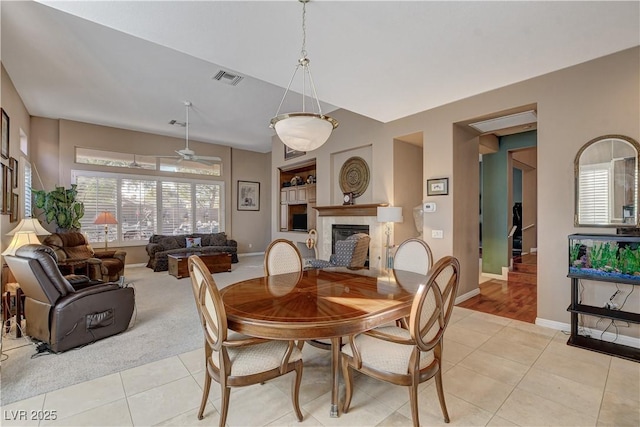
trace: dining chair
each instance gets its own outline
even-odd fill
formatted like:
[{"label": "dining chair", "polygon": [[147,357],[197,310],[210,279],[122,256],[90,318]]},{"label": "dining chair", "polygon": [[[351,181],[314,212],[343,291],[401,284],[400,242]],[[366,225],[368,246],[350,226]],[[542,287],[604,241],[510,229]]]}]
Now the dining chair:
[{"label": "dining chair", "polygon": [[[341,363],[345,387],[344,413],[348,413],[353,391],[353,369],[374,378],[394,384],[409,387],[413,426],[419,426],[418,400],[418,384],[435,377],[437,392],[445,423],[450,422],[443,389],[441,368],[443,348],[443,336],[451,315],[459,282],[460,267],[457,258],[446,256],[437,262],[426,277],[425,284],[420,286],[413,300],[407,329],[394,326],[380,327],[358,335],[351,335],[341,351]],[[399,271],[395,278],[401,281],[403,272]]]},{"label": "dining chair", "polygon": [[265,252],[264,267],[265,275],[267,276],[302,271],[303,267],[301,254],[296,247],[291,241],[284,239],[276,239],[270,243]]},{"label": "dining chair", "polygon": [[431,250],[427,243],[420,239],[416,238],[410,238],[401,243],[396,251],[393,264],[394,269],[404,270],[426,275],[432,266],[433,264],[433,258]]},{"label": "dining chair", "polygon": [[240,334],[228,329],[225,308],[216,284],[203,261],[196,255],[191,255],[188,260],[189,270],[194,292],[198,292],[196,302],[205,338],[204,348],[205,358],[205,379],[201,404],[197,419],[202,420],[210,389],[212,378],[221,386],[220,427],[225,427],[228,412],[230,388],[258,384],[294,371],[291,394],[294,410],[298,420],[302,421],[303,417],[299,405],[299,392],[303,368],[302,354],[293,341],[279,341],[256,338]]}]

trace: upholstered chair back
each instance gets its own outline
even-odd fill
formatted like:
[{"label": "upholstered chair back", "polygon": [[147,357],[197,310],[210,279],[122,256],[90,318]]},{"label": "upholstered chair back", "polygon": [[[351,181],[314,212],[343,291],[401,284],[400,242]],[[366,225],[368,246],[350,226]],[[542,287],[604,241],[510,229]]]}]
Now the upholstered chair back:
[{"label": "upholstered chair back", "polygon": [[264,269],[267,276],[272,275],[296,272],[303,270],[301,254],[291,241],[284,239],[275,239],[269,246],[266,251],[264,263]]},{"label": "upholstered chair back", "polygon": [[427,243],[420,239],[412,238],[401,243],[396,252],[394,259],[393,268],[400,270],[409,271],[425,275],[428,273],[433,264],[433,258],[431,250]]}]

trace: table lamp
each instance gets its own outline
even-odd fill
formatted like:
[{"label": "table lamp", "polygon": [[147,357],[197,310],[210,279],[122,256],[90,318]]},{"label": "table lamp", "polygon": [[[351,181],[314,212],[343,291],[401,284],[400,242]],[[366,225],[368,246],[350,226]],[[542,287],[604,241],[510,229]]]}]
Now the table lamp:
[{"label": "table lamp", "polygon": [[17,249],[27,244],[41,244],[37,236],[40,235],[47,235],[52,234],[40,225],[39,221],[35,218],[26,218],[21,220],[19,224],[6,235],[13,236],[12,240],[8,247],[2,253],[2,255],[15,255]]},{"label": "table lamp", "polygon": [[385,223],[386,244],[385,257],[385,264],[386,268],[391,268],[390,254],[390,250],[391,246],[390,243],[391,223],[403,222],[402,207],[397,207],[387,206],[385,207],[377,207],[377,222]]},{"label": "table lamp", "polygon": [[99,225],[104,225],[105,239],[105,252],[108,247],[108,226],[114,224],[118,224],[117,220],[112,213],[107,211],[104,211],[99,213],[94,221],[94,224]]}]

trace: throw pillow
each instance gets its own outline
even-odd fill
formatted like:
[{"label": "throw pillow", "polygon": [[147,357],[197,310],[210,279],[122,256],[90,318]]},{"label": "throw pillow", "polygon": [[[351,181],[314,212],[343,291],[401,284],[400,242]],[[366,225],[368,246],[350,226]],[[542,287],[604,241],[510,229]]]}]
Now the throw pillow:
[{"label": "throw pillow", "polygon": [[180,244],[177,241],[175,237],[166,237],[164,238],[158,242],[165,249],[163,250],[168,250],[181,248]]},{"label": "throw pillow", "polygon": [[212,234],[211,239],[211,246],[225,246],[227,241],[226,234],[223,232],[219,232],[221,233],[216,233]]},{"label": "throw pillow", "polygon": [[198,237],[198,238],[189,237],[187,238],[186,239],[186,248],[198,248],[202,247],[201,240],[202,239]]}]

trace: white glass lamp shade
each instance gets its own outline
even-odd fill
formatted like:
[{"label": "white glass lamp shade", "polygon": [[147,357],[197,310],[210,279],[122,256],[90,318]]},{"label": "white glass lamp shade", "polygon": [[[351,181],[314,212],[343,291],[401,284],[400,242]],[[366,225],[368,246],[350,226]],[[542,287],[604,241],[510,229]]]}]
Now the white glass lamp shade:
[{"label": "white glass lamp shade", "polygon": [[37,235],[50,235],[51,233],[47,230],[41,226],[40,222],[35,218],[26,218],[21,220],[19,224],[6,235],[12,236],[17,233],[28,232],[32,232]]},{"label": "white glass lamp shade", "polygon": [[402,207],[377,207],[377,221],[382,223],[397,222],[403,222]]},{"label": "white glass lamp shade", "polygon": [[272,119],[271,125],[275,130],[278,136],[285,145],[295,150],[302,151],[312,151],[323,145],[329,138],[333,129],[337,127],[338,122],[330,117],[311,113],[289,113],[276,116]]},{"label": "white glass lamp shade", "polygon": [[35,233],[31,231],[21,231],[23,232],[18,232],[13,235],[13,238],[9,246],[2,253],[3,256],[9,255],[14,256],[17,250],[21,247],[28,244],[39,244],[41,243]]}]

